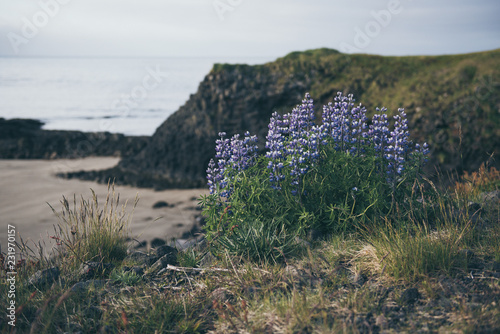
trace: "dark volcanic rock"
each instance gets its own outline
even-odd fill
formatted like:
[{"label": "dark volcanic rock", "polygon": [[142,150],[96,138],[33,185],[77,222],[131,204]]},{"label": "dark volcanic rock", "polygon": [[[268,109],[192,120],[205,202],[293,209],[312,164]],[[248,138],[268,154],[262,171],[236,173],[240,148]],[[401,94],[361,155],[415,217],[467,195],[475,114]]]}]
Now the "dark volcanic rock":
[{"label": "dark volcanic rock", "polygon": [[157,247],[155,251],[157,258],[160,258],[167,254],[171,254],[175,257],[176,256],[178,251],[174,248],[170,246],[166,245],[162,245],[162,246]]},{"label": "dark volcanic rock", "polygon": [[121,134],[114,134],[106,132],[87,133],[76,131],[67,131],[45,130],[41,129],[43,123],[37,120],[25,119],[14,119],[6,120],[0,117],[0,158],[5,159],[44,159],[67,158],[80,158],[90,156],[127,156],[135,154],[145,147],[149,137],[128,137]]},{"label": "dark volcanic rock", "polygon": [[154,204],[153,204],[152,208],[154,209],[167,207],[171,206],[166,202],[164,201],[159,201]]},{"label": "dark volcanic rock", "polygon": [[168,266],[169,265],[176,265],[177,263],[177,259],[176,254],[172,253],[170,253],[164,255],[157,260],[151,267],[151,271],[156,271],[164,268]]}]

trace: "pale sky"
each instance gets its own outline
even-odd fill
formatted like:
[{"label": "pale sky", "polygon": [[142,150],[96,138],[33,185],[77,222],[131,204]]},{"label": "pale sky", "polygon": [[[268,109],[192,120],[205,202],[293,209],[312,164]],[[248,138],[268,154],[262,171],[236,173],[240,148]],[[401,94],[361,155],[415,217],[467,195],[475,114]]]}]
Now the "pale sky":
[{"label": "pale sky", "polygon": [[202,56],[219,57],[223,56],[240,57],[281,57],[290,52],[325,47],[351,53],[364,53],[386,55],[430,55],[467,53],[500,48],[500,0],[266,0],[37,0],[0,0],[0,56],[60,56],[191,57]]}]

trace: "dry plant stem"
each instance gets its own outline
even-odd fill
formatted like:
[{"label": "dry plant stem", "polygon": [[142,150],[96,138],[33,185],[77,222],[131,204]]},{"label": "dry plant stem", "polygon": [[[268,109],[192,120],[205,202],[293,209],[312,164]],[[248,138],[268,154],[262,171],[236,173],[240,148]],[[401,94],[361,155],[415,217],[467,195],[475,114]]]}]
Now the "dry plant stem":
[{"label": "dry plant stem", "polygon": [[[247,271],[246,269],[236,270],[232,270],[220,268],[200,268],[186,267],[182,267],[174,266],[169,264],[165,269],[180,272],[201,272],[199,273],[208,272],[230,272],[228,273],[235,271],[239,273],[246,273]],[[271,274],[271,273],[265,270],[258,268],[253,268],[251,269],[256,270],[266,274]]]}]

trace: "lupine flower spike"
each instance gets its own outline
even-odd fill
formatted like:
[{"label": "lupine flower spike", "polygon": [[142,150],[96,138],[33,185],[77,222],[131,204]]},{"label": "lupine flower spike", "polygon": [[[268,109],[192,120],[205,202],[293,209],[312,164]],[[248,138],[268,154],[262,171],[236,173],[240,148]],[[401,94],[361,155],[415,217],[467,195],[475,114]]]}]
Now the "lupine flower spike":
[{"label": "lupine flower spike", "polygon": [[[323,106],[322,121],[320,126],[314,124],[314,105],[310,94],[306,93],[302,104],[282,116],[275,112],[270,119],[266,142],[270,187],[281,191],[288,172],[291,179],[292,193],[297,194],[302,178],[319,159],[320,146],[333,141],[335,150],[356,156],[364,155],[369,146],[377,155],[379,172],[384,176],[394,190],[396,182],[403,177],[408,165],[414,164],[421,166],[426,162],[429,151],[427,143],[422,145],[416,144],[412,150],[409,138],[408,123],[404,109],[400,109],[395,117],[394,130],[390,131],[386,108],[377,109],[368,128],[365,108],[361,104],[355,107],[353,95],[344,96],[340,91],[333,101]],[[231,196],[234,179],[239,172],[255,164],[257,151],[257,137],[246,133],[242,141],[237,134],[230,139],[225,138],[227,133],[221,132],[216,143],[216,160],[211,159],[207,171],[207,180],[211,194],[216,194],[227,199]]]}]

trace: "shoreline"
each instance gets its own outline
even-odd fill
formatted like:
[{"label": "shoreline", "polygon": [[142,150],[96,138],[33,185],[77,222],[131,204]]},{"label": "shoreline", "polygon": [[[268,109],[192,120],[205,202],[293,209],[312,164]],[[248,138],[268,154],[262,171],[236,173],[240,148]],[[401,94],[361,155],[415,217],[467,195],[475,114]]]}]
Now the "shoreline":
[{"label": "shoreline", "polygon": [[[56,244],[50,237],[59,221],[49,206],[60,212],[62,207],[60,202],[64,195],[72,207],[75,194],[77,202],[82,198],[89,199],[92,195],[90,188],[95,191],[100,203],[105,200],[108,190],[108,185],[73,179],[69,180],[56,177],[56,173],[84,170],[94,170],[111,168],[117,165],[121,158],[109,157],[92,157],[80,159],[35,160],[0,160],[0,219],[2,223],[0,234],[1,252],[7,252],[7,225],[15,226],[16,241],[21,243],[21,238],[31,246],[40,242],[46,249],[50,249]],[[120,195],[120,206],[127,201],[126,212],[131,214],[136,194],[139,199],[131,217],[129,227],[129,235],[132,239],[149,242],[155,238],[160,238],[167,241],[173,238],[179,238],[182,234],[190,231],[195,224],[196,216],[201,213],[196,208],[198,196],[208,193],[208,189],[173,189],[161,191],[127,186],[115,186],[115,193]],[[152,208],[159,200],[168,203],[166,207]]]}]

